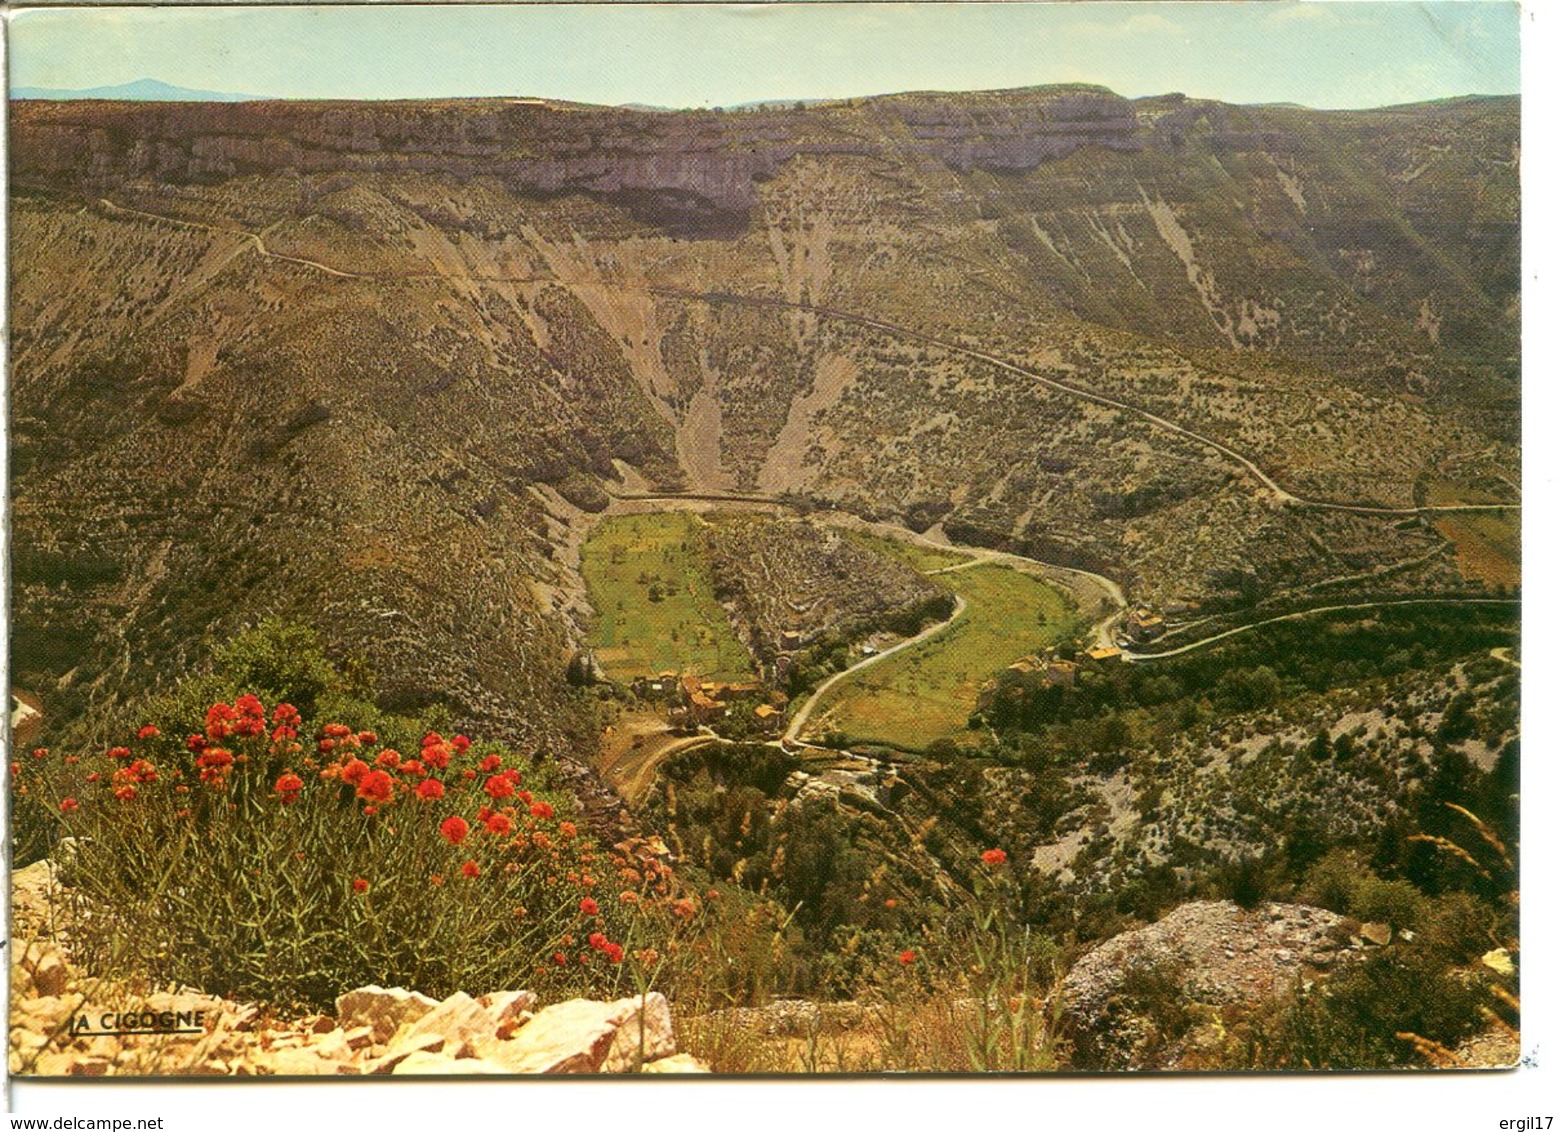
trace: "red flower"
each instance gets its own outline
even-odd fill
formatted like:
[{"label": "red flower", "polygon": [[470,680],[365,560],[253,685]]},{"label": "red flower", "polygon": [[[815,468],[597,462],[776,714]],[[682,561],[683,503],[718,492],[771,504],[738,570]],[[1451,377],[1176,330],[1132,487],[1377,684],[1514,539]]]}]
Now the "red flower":
[{"label": "red flower", "polygon": [[186,742],[187,749],[197,753],[203,750],[208,742],[205,736],[197,733],[188,736]]},{"label": "red flower", "polygon": [[[127,748],[123,747],[115,747],[108,750],[107,757],[116,760],[121,760],[129,758],[132,752]],[[47,748],[40,748],[33,751],[34,758],[42,758],[47,756]]]},{"label": "red flower", "polygon": [[232,723],[238,718],[238,714],[230,704],[220,702],[212,705],[207,711],[206,722],[206,737],[214,741],[219,741],[228,737],[233,731]]},{"label": "red flower", "polygon": [[436,732],[430,732],[425,735],[421,741],[421,746],[426,747],[437,744],[442,744],[444,740],[442,735]]},{"label": "red flower", "polygon": [[258,736],[266,731],[266,714],[263,704],[255,695],[246,693],[237,698],[234,703],[239,718],[234,727],[235,732],[243,736]]},{"label": "red flower", "polygon": [[428,771],[424,764],[416,760],[408,760],[400,765],[398,769],[401,774],[411,777],[423,777],[427,775]]},{"label": "red flower", "polygon": [[545,819],[554,817],[554,810],[552,806],[545,802],[536,802],[530,808],[530,812],[534,818]]},{"label": "red flower", "polygon": [[451,759],[451,753],[448,747],[441,743],[427,745],[422,748],[421,757],[437,769],[444,770],[449,766]]},{"label": "red flower", "polygon": [[694,901],[686,897],[675,901],[672,906],[673,913],[679,918],[688,919],[694,916],[696,909]]},{"label": "red flower", "polygon": [[485,792],[494,799],[508,798],[514,795],[514,787],[509,779],[501,775],[494,775],[487,780],[484,786]]},{"label": "red flower", "polygon": [[458,754],[463,754],[471,747],[471,740],[463,734],[459,734],[451,740],[451,745]]},{"label": "red flower", "polygon": [[623,957],[623,948],[619,943],[609,942],[604,946],[603,950],[610,962],[615,963],[621,962]]},{"label": "red flower", "polygon": [[149,724],[142,727],[138,732],[138,739],[145,740],[159,737],[161,734],[160,730],[154,726]]},{"label": "red flower", "polygon": [[440,781],[430,778],[420,783],[415,790],[416,796],[421,800],[438,800],[444,797],[445,790],[443,785]]},{"label": "red flower", "polygon": [[594,949],[599,950],[603,950],[606,946],[608,942],[607,938],[602,932],[594,932],[589,935],[587,942]]},{"label": "red flower", "polygon": [[467,822],[459,816],[450,816],[441,823],[440,830],[441,835],[452,845],[461,845],[468,836],[470,828]]},{"label": "red flower", "polygon": [[487,819],[485,826],[489,833],[500,836],[509,835],[514,829],[514,824],[510,818],[503,814],[493,814]]},{"label": "red flower", "polygon": [[474,780],[478,773],[470,767],[463,770],[463,778],[469,781]]},{"label": "red flower", "polygon": [[341,780],[347,784],[357,786],[370,771],[369,765],[359,758],[353,758],[344,765],[341,772]]},{"label": "red flower", "polygon": [[377,743],[379,738],[376,732],[369,730],[365,730],[358,733],[357,738],[361,744],[370,745]]},{"label": "red flower", "polygon": [[388,769],[401,767],[402,759],[401,754],[393,749],[388,748],[381,751],[376,758],[375,762],[377,766]]},{"label": "red flower", "polygon": [[234,755],[224,748],[213,747],[205,750],[195,761],[196,766],[201,769],[200,777],[202,781],[210,785],[221,785],[234,762]]},{"label": "red flower", "polygon": [[145,759],[134,761],[125,771],[133,781],[147,783],[156,781],[158,776],[154,765]]},{"label": "red flower", "polygon": [[[11,762],[10,767],[11,773],[13,777],[21,775],[21,764],[15,762]],[[94,779],[94,775],[89,775],[89,781]]]},{"label": "red flower", "polygon": [[499,770],[502,765],[502,760],[500,756],[496,754],[490,754],[482,760],[479,766],[479,770],[485,773],[492,773]]},{"label": "red flower", "polygon": [[115,788],[114,795],[118,800],[127,801],[135,799],[137,795],[137,790],[134,785],[126,784]]},{"label": "red flower", "polygon": [[297,709],[291,704],[284,702],[276,705],[273,711],[271,719],[272,723],[279,726],[297,727],[301,722],[301,716]]},{"label": "red flower", "polygon": [[[91,772],[86,777],[86,781],[90,783],[99,781],[102,777],[100,772]],[[13,764],[13,773],[19,773],[20,769],[17,764]]]},{"label": "red flower", "polygon": [[567,821],[562,821],[559,826],[559,831],[562,837],[566,839],[573,838],[577,833],[577,829],[573,822]]},{"label": "red flower", "polygon": [[560,952],[556,952],[553,956],[553,960],[556,965],[562,966],[567,965],[568,960],[564,954]]},{"label": "red flower", "polygon": [[322,728],[322,733],[326,736],[336,739],[344,738],[352,734],[352,730],[345,725],[339,723],[334,722],[325,724]]},{"label": "red flower", "polygon": [[903,967],[910,966],[916,961],[916,953],[912,950],[906,950],[899,953],[898,960]]},{"label": "red flower", "polygon": [[357,796],[367,801],[381,803],[388,802],[391,798],[394,784],[389,774],[382,770],[370,770],[364,775],[357,788]]},{"label": "red flower", "polygon": [[367,879],[361,877],[353,879],[352,883],[353,891],[358,894],[362,894],[367,892],[370,886]]},{"label": "red flower", "polygon": [[1002,848],[993,848],[985,851],[981,854],[981,859],[983,864],[990,867],[995,867],[1004,864],[1007,860],[1007,854]]},{"label": "red flower", "polygon": [[275,790],[283,804],[289,804],[296,801],[304,785],[303,780],[295,773],[288,771],[278,777],[274,785]]},{"label": "red flower", "polygon": [[69,797],[62,800],[60,804],[60,809],[62,813],[70,813],[79,809],[79,803],[74,797]]},{"label": "red flower", "polygon": [[468,859],[461,867],[462,874],[469,879],[477,878],[481,872],[480,868],[475,860]]},{"label": "red flower", "polygon": [[581,900],[579,904],[579,908],[582,913],[588,916],[595,916],[599,914],[599,907],[596,901],[590,897],[586,897]]}]

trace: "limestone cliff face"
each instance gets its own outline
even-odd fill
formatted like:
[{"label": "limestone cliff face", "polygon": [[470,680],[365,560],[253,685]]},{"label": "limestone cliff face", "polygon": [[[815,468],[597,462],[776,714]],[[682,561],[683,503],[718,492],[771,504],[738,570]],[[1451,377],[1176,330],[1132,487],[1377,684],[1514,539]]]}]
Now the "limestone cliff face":
[{"label": "limestone cliff face", "polygon": [[235,104],[76,102],[20,102],[14,108],[13,175],[20,181],[69,179],[98,189],[140,178],[183,184],[282,171],[416,171],[499,178],[512,189],[539,192],[670,192],[695,194],[719,209],[744,210],[755,202],[754,183],[772,178],[783,163],[802,154],[883,157],[906,147],[958,171],[1021,171],[1092,146],[1127,152],[1150,148],[1169,152],[1185,145],[1191,134],[1224,135],[1232,146],[1255,140],[1228,124],[1230,108],[1173,97],[1134,102],[1093,87],[1061,87],[988,95],[913,94],[791,110],[661,112],[506,99],[377,103],[257,102]]}]

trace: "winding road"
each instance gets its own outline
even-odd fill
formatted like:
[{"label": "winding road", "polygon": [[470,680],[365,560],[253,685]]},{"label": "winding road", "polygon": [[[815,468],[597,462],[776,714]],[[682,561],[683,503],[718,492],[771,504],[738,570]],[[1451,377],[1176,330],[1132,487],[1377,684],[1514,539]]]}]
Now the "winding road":
[{"label": "winding road", "polygon": [[949,618],[926,628],[917,634],[873,656],[867,658],[835,674],[820,685],[800,707],[794,716],[783,737],[785,742],[797,742],[812,713],[822,699],[837,683],[902,651],[932,638],[953,627],[966,612],[967,604],[964,598],[956,594],[954,610]]},{"label": "winding road", "polygon": [[1438,504],[1400,508],[1335,501],[1299,496],[1284,488],[1250,459],[1224,443],[1187,428],[1138,405],[1079,388],[979,350],[878,319],[831,308],[773,298],[744,296],[720,292],[694,292],[649,286],[651,293],[673,298],[710,303],[793,309],[823,317],[856,324],[981,360],[1075,398],[1136,415],[1160,429],[1187,438],[1234,461],[1282,503],[1309,508],[1388,516],[1412,516],[1424,513],[1507,511],[1520,509],[1520,504]]},{"label": "winding road", "polygon": [[1499,598],[1416,598],[1341,604],[1316,607],[1245,624],[1166,651],[1151,653],[1138,653],[1125,650],[1123,655],[1126,662],[1141,663],[1173,657],[1207,647],[1220,641],[1270,624],[1301,619],[1328,612],[1419,605],[1454,605],[1467,604],[1512,605],[1516,603],[1511,599]]}]

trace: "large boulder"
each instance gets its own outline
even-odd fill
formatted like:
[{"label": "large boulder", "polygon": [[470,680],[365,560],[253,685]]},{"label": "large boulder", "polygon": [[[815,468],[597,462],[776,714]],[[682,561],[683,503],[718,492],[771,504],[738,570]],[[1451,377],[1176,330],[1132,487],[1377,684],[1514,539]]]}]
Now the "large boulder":
[{"label": "large boulder", "polygon": [[1157,923],[1108,939],[1080,959],[1062,982],[1062,1022],[1076,1068],[1099,1070],[1195,1068],[1200,1047],[1219,1040],[1232,1017],[1309,982],[1356,952],[1351,940],[1356,923],[1320,907],[1270,903],[1249,911],[1230,901],[1207,901],[1182,904]]},{"label": "large boulder", "polygon": [[641,1064],[674,1054],[671,1017],[665,997],[657,992],[645,996],[606,1002],[577,999],[547,1007],[518,1029],[513,1038],[486,1049],[484,1056],[517,1072],[555,1074],[635,1071]]},{"label": "large boulder", "polygon": [[440,1004],[435,1000],[419,993],[401,988],[386,988],[370,985],[339,996],[336,1003],[340,1025],[345,1029],[366,1025],[371,1026],[376,1043],[387,1043],[402,1027],[410,1025],[436,1009]]}]

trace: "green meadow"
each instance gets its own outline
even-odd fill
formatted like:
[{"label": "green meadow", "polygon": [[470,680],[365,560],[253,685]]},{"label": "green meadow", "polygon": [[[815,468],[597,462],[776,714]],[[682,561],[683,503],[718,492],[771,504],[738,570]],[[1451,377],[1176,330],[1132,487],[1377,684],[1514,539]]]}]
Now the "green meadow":
[{"label": "green meadow", "polygon": [[940,738],[962,741],[981,686],[1008,663],[1068,636],[1076,624],[1072,605],[1062,593],[1036,578],[1005,566],[983,565],[937,575],[939,580],[968,602],[965,611],[949,629],[846,680],[830,693],[815,721],[837,728],[847,741],[884,744],[908,750],[921,750]]},{"label": "green meadow", "polygon": [[696,546],[699,519],[680,512],[616,516],[601,521],[583,547],[583,572],[597,620],[588,640],[609,678],[622,681],[667,670],[691,670],[709,679],[737,681],[753,677],[751,661],[714,596],[710,573]]}]

